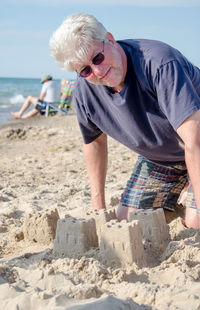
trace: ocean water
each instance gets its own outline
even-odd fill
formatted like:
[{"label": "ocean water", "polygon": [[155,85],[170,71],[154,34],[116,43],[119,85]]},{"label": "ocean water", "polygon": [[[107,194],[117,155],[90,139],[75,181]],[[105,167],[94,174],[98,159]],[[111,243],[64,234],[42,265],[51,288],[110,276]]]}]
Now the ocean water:
[{"label": "ocean water", "polygon": [[13,117],[10,113],[12,111],[18,111],[28,95],[32,95],[38,97],[40,94],[41,88],[40,79],[24,78],[6,78],[0,77],[0,122],[1,124],[7,122],[10,118],[14,118]]}]

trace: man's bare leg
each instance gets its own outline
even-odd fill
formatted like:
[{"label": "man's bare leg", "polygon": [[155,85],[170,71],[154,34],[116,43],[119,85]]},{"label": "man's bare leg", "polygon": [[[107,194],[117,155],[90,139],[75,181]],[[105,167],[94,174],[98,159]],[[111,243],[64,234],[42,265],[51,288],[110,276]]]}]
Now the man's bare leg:
[{"label": "man's bare leg", "polygon": [[[32,104],[36,105],[37,103],[38,98],[37,98],[33,96],[28,96],[25,101],[21,108],[18,112],[11,112],[11,113],[15,118],[24,118],[24,117],[22,117],[22,116],[27,109],[28,109],[31,104]],[[36,114],[29,116],[30,117],[35,115]],[[25,119],[26,118],[28,117],[25,117]]]},{"label": "man's bare leg", "polygon": [[34,108],[35,109],[33,109],[29,112],[23,115],[22,115],[21,119],[25,119],[30,118],[37,115],[39,112],[39,111]]}]

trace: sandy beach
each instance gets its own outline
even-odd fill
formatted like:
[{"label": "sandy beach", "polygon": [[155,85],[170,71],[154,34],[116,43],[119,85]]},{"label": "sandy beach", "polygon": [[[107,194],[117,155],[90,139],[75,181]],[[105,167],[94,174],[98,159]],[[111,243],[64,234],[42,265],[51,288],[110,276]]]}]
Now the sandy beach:
[{"label": "sandy beach", "polygon": [[[71,216],[79,220],[83,210],[89,209],[90,199],[89,183],[83,157],[82,146],[82,139],[75,115],[66,116],[58,115],[46,118],[40,116],[26,120],[12,120],[0,126],[0,267],[0,309],[13,310],[40,310],[44,309],[53,310],[91,309],[104,310],[136,310],[140,309],[165,310],[195,310],[200,309],[200,230],[186,229],[179,215],[169,223],[170,242],[162,252],[151,251],[151,245],[145,249],[146,263],[142,266],[133,263],[126,266],[114,265],[104,261],[98,246],[90,249],[81,256],[72,258],[53,254],[54,239],[46,245],[36,239],[30,241],[25,235],[25,222],[28,214],[46,214],[51,211],[57,210],[60,220]],[[106,186],[106,196],[107,208],[112,210],[117,207],[123,189],[130,174],[137,155],[110,138],[108,138],[109,158]]]}]

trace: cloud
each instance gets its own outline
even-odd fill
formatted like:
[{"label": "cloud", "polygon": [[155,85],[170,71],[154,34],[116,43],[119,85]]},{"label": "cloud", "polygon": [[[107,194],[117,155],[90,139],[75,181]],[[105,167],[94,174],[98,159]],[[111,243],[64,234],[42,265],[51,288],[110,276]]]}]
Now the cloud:
[{"label": "cloud", "polygon": [[[200,1],[198,0],[101,0],[101,3],[95,3],[94,0],[73,0],[73,1],[70,5],[70,7],[73,3],[73,5],[85,4],[85,5],[90,4],[98,6],[99,5],[123,5],[136,6],[157,7],[200,7]],[[52,5],[67,4],[68,0],[29,0],[29,4]],[[27,5],[27,0],[7,0],[7,3],[12,3],[19,4],[26,3]]]}]

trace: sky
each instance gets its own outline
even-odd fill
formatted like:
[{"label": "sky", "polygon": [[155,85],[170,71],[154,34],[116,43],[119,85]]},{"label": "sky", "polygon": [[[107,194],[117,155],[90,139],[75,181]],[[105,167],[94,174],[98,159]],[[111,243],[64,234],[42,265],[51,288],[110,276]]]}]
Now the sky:
[{"label": "sky", "polygon": [[92,14],[103,23],[107,30],[113,34],[116,40],[135,38],[142,38],[159,40],[168,43],[179,50],[194,64],[200,67],[200,0],[103,0],[99,1],[93,0],[1,0],[0,5],[0,77],[16,77],[39,78],[45,74],[51,74],[55,78],[74,78],[76,74],[67,72],[59,67],[58,63],[51,57],[49,47],[49,40],[52,34],[60,25],[65,18],[69,15],[82,12]]}]

